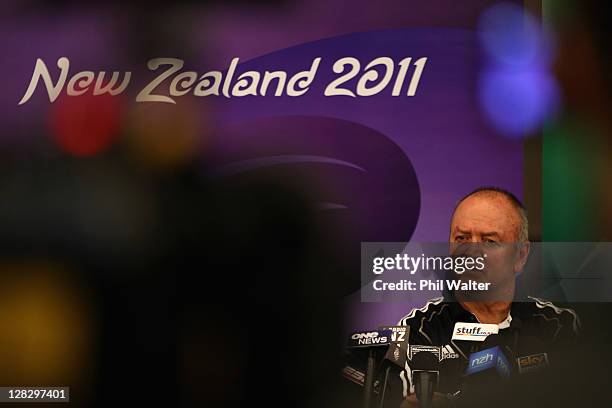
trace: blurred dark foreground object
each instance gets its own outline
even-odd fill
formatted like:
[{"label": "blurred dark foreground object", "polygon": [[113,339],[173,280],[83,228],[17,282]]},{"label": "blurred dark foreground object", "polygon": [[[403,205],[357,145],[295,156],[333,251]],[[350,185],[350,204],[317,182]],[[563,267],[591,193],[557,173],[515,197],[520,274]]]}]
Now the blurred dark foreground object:
[{"label": "blurred dark foreground object", "polygon": [[[0,178],[0,236],[3,264],[60,265],[62,280],[42,266],[32,273],[71,288],[79,300],[71,304],[80,310],[82,320],[73,330],[84,345],[81,351],[55,347],[40,348],[62,364],[78,359],[69,375],[51,370],[48,355],[21,356],[27,349],[9,350],[16,358],[31,358],[29,371],[22,365],[0,371],[3,383],[10,384],[18,379],[25,385],[71,385],[71,404],[77,406],[145,405],[192,406],[237,406],[270,404],[295,407],[327,406],[339,371],[340,334],[339,283],[334,279],[336,268],[307,201],[296,191],[263,181],[211,183],[191,167],[172,174],[153,175],[108,156],[85,161],[52,159],[35,162],[4,162]],[[46,345],[45,339],[55,335],[52,327],[32,338],[27,328],[14,334],[23,342]],[[65,309],[37,309],[43,319],[64,318]],[[49,384],[26,384],[46,368]],[[32,288],[22,287],[16,295],[25,296]]]}]

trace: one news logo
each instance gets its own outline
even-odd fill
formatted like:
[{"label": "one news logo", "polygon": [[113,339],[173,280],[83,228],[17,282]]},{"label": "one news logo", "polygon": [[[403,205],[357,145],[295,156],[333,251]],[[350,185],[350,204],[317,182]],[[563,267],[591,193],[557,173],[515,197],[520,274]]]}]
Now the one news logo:
[{"label": "one news logo", "polygon": [[499,326],[495,324],[490,324],[468,323],[459,322],[455,324],[453,333],[452,340],[460,340],[483,341],[491,334],[497,334],[499,331]]},{"label": "one news logo", "polygon": [[380,331],[382,332],[375,331],[370,332],[361,332],[353,333],[351,336],[352,344],[358,346],[379,345],[388,344],[390,336],[388,331]]},{"label": "one news logo", "polygon": [[548,358],[547,353],[541,353],[517,358],[519,373],[522,374],[539,370],[549,366]]}]

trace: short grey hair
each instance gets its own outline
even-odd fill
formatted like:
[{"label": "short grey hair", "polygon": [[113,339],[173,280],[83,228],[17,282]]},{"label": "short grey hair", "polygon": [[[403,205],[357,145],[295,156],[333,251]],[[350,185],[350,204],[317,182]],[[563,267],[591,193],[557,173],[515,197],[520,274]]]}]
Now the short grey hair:
[{"label": "short grey hair", "polygon": [[490,186],[480,187],[474,190],[459,200],[452,213],[451,220],[454,215],[458,207],[463,201],[472,196],[479,195],[500,195],[508,201],[516,211],[520,221],[518,233],[518,238],[519,242],[526,242],[529,238],[529,228],[527,212],[523,204],[514,194],[507,190],[498,187]]}]

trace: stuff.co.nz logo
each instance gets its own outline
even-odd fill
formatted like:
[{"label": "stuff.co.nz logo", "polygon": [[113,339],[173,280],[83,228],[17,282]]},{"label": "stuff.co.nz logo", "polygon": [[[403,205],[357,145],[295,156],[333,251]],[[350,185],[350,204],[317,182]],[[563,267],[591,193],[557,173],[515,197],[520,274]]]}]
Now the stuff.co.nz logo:
[{"label": "stuff.co.nz logo", "polygon": [[454,327],[453,332],[452,340],[482,341],[483,341],[490,335],[499,333],[499,326],[495,324],[487,324],[473,323],[457,322]]}]

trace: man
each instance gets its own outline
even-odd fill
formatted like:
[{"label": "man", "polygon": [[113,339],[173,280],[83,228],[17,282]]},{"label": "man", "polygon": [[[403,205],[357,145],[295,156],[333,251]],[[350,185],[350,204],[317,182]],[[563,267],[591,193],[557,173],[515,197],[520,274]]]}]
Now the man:
[{"label": "man", "polygon": [[[485,270],[467,272],[459,278],[491,283],[490,290],[485,294],[459,290],[430,301],[419,309],[414,309],[398,323],[410,327],[408,358],[404,370],[400,375],[402,383],[402,408],[419,406],[415,395],[413,370],[410,352],[412,346],[440,346],[439,363],[435,369],[439,371],[438,392],[434,396],[434,406],[468,405],[473,406],[524,406],[535,406],[534,401],[549,402],[550,394],[543,391],[554,391],[553,383],[545,379],[558,370],[565,370],[566,352],[575,342],[580,324],[573,310],[559,308],[548,302],[533,298],[518,302],[516,298],[516,277],[523,270],[529,254],[528,223],[524,207],[512,193],[498,188],[487,187],[475,190],[461,200],[452,214],[449,239],[451,255],[486,256]],[[499,346],[511,366],[514,378],[505,383],[501,378],[497,384],[489,378],[488,382],[477,383],[476,376],[465,376],[471,353]],[[483,341],[453,339],[454,328],[457,322],[490,324],[497,325],[499,332],[489,336]],[[528,390],[534,391],[535,383],[542,386],[529,399],[524,392]]]}]

